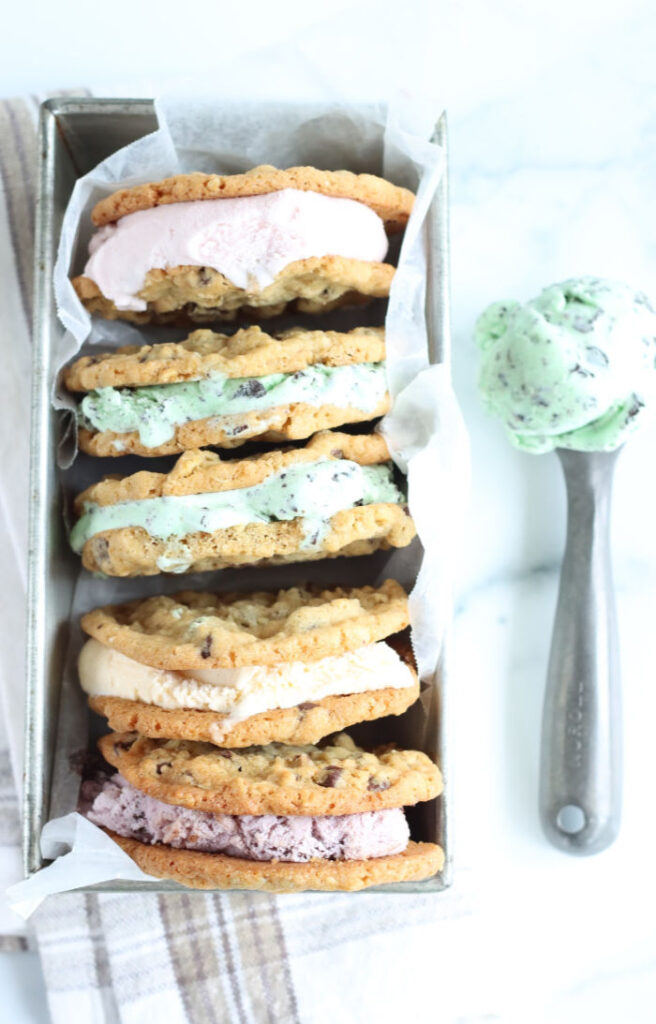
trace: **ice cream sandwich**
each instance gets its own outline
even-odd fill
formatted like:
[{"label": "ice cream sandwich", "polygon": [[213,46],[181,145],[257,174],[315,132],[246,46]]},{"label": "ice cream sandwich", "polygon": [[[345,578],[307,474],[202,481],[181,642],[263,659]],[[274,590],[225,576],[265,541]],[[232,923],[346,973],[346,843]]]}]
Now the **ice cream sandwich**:
[{"label": "ice cream sandwich", "polygon": [[418,697],[419,686],[409,645],[401,633],[409,623],[407,596],[399,584],[390,579],[381,586],[325,590],[310,586],[248,594],[210,594],[191,592],[159,596],[94,610],[83,617],[82,627],[89,637],[79,657],[80,682],[92,709],[106,716],[113,731],[135,731],[147,737],[201,740],[235,748],[273,742],[308,744],[362,721],[403,713]]},{"label": "ice cream sandwich", "polygon": [[84,393],[77,410],[79,447],[92,455],[113,456],[131,453],[143,456],[167,455],[205,446],[232,448],[252,439],[271,442],[305,439],[320,430],[373,419],[387,413],[390,403],[385,370],[384,328],[357,328],[346,333],[296,329],[272,336],[254,326],[228,336],[207,330],[194,331],[184,342],[126,347],[112,352],[83,356],[66,371],[65,384],[71,392]]},{"label": "ice cream sandwich", "polygon": [[84,490],[75,500],[76,521],[70,533],[71,544],[87,569],[111,576],[138,576],[169,572],[208,571],[234,566],[296,562],[348,555],[365,555],[381,548],[402,547],[410,543],[416,532],[402,489],[394,479],[394,470],[384,438],[377,434],[352,435],[329,431],[316,434],[306,446],[277,450],[244,459],[222,459],[218,454],[198,449],[183,453],[169,473],[140,472],[126,477],[108,477]]},{"label": "ice cream sandwich", "polygon": [[434,875],[443,865],[443,851],[436,844],[412,842],[402,808],[437,797],[442,789],[441,773],[424,753],[386,748],[371,753],[357,746],[347,734],[340,734],[318,746],[274,744],[237,750],[188,741],[147,739],[134,733],[114,733],[100,739],[100,751],[118,774],[89,785],[84,793],[89,820],[102,827],[147,873],[195,888],[253,888],[273,891],[326,890],[356,890],[383,883],[422,879]]},{"label": "ice cream sandwich", "polygon": [[136,322],[233,319],[241,309],[260,317],[276,315],[291,308],[310,313],[322,312],[340,305],[388,295],[395,268],[384,261],[388,250],[387,232],[403,229],[415,201],[412,192],[372,175],[298,167],[281,170],[267,165],[237,175],[185,174],[116,192],[95,205],[91,219],[98,229],[92,237],[83,274],[73,279],[73,286],[86,308],[94,314]]}]

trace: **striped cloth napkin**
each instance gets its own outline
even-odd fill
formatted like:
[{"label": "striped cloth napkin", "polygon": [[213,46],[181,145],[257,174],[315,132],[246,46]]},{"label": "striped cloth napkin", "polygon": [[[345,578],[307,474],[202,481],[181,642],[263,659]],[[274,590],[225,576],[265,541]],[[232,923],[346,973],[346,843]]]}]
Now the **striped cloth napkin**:
[{"label": "striped cloth napkin", "polygon": [[[436,915],[458,919],[463,913],[455,893],[432,896],[365,894],[271,896],[266,894],[175,894],[64,894],[49,898],[29,922],[41,959],[54,1024],[82,1021],[97,1024],[140,1024],[160,1010],[167,1024],[216,1024],[221,1023],[322,1024],[331,1018],[357,1022],[364,1006],[374,1010],[379,1024],[422,1013],[422,1009],[434,996],[434,967],[441,945],[450,945],[454,935],[436,935]],[[37,155],[36,134],[37,100],[0,102],[0,308],[3,312],[4,380],[0,442],[0,504],[9,543],[2,552],[0,567],[4,583],[15,598],[3,614],[7,639],[23,635],[24,607],[18,596],[25,591],[30,331],[33,275],[32,267]],[[22,644],[4,642],[0,648],[0,695],[11,734],[0,742],[0,880],[17,881],[19,832],[16,794],[9,772],[10,758],[16,780],[21,777],[22,714],[24,670]],[[6,912],[7,924],[0,914],[0,931],[15,933],[0,942],[0,950],[26,946]],[[442,994],[443,1021],[454,1019],[447,1012]]]}]

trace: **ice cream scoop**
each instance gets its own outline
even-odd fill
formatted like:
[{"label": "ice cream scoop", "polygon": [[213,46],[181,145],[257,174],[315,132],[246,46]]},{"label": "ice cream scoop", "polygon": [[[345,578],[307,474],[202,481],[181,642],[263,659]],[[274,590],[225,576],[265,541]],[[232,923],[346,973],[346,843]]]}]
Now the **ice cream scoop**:
[{"label": "ice cream scoop", "polygon": [[565,475],[568,503],[567,535],[551,649],[543,715],[540,781],[540,815],[544,832],[553,844],[571,853],[588,854],[599,852],[612,843],[619,830],[621,807],[621,720],[618,642],[610,554],[609,529],[612,479],[618,449],[644,419],[656,396],[656,314],[645,295],[623,284],[593,277],[584,277],[553,285],[524,305],[517,302],[494,303],[483,313],[476,324],[476,338],[481,354],[479,385],[486,407],[502,419],[513,445],[536,454],[556,449]]},{"label": "ice cream scoop", "polygon": [[636,428],[656,398],[656,313],[645,295],[624,284],[593,277],[582,277],[547,287],[538,297],[526,303],[497,301],[486,309],[477,322],[475,334],[480,353],[479,386],[487,409],[502,420],[513,444],[526,451],[539,453],[561,448],[583,451],[614,451]]},{"label": "ice cream scoop", "polygon": [[617,452],[587,453],[558,449],[565,478],[568,504],[567,532],[551,646],[543,710],[539,805],[543,830],[552,843],[567,852],[585,854],[600,852],[613,842],[619,832],[622,794],[621,709],[619,649],[609,538],[611,489]]}]

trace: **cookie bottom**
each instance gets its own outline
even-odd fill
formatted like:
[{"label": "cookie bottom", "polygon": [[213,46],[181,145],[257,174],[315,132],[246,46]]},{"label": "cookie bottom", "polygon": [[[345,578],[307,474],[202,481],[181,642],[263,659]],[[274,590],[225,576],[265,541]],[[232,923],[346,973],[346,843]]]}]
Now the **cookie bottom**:
[{"label": "cookie bottom", "polygon": [[155,457],[180,453],[186,450],[214,446],[224,448],[236,448],[251,440],[274,443],[309,438],[312,434],[349,423],[359,423],[378,418],[388,411],[390,403],[388,396],[372,410],[367,411],[353,407],[323,406],[312,406],[306,403],[296,403],[255,412],[217,416],[187,422],[176,427],[173,438],[153,448],[142,444],[138,432],[118,433],[109,430],[96,432],[82,427],[78,432],[79,449],[89,454],[102,457],[112,457],[134,454],[144,457]]},{"label": "cookie bottom", "polygon": [[110,726],[115,732],[136,732],[149,738],[186,739],[213,743],[224,747],[235,748],[281,742],[297,745],[312,744],[324,737],[356,723],[402,713],[419,697],[419,683],[415,678],[415,684],[409,687],[374,690],[356,694],[332,696],[290,708],[268,710],[226,728],[227,716],[213,711],[188,709],[168,710],[141,702],[110,696],[94,696],[89,698],[90,707],[107,718]]},{"label": "cookie bottom", "polygon": [[415,524],[400,504],[378,503],[340,511],[331,518],[329,530],[318,548],[306,548],[303,519],[266,523],[252,523],[225,528],[209,533],[193,533],[179,538],[177,542],[153,537],[141,527],[123,527],[97,533],[87,540],[82,551],[82,562],[85,569],[119,577],[154,575],[164,571],[185,572],[201,572],[248,565],[271,565],[302,562],[344,556],[364,556],[377,550],[409,545],[416,533]]},{"label": "cookie bottom", "polygon": [[401,854],[360,861],[312,861],[304,863],[250,861],[224,855],[177,849],[160,845],[148,845],[118,835],[109,830],[104,830],[137,864],[143,871],[157,878],[170,880],[192,889],[257,890],[279,893],[307,891],[357,891],[377,885],[428,879],[440,871],[444,863],[444,852],[437,844],[411,842]]},{"label": "cookie bottom", "polygon": [[72,283],[79,298],[88,311],[108,319],[121,319],[136,323],[199,323],[235,319],[240,311],[256,318],[267,318],[294,309],[300,312],[321,313],[343,305],[363,303],[374,297],[387,297],[395,270],[392,265],[333,256],[297,260],[284,268],[269,286],[257,291],[250,291],[236,286],[221,273],[206,267],[182,266],[149,271],[138,296],[148,304],[145,311],[121,310],[103,294],[92,279],[82,276],[73,278]]}]

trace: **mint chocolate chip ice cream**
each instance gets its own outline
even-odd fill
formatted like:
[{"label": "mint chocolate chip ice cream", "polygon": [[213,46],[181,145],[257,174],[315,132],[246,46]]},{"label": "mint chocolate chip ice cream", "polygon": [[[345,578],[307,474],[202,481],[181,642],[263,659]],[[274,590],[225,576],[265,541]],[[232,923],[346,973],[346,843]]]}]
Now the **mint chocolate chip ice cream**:
[{"label": "mint chocolate chip ice cream", "polygon": [[78,418],[81,426],[97,431],[112,431],[119,434],[136,431],[142,444],[151,449],[173,438],[177,426],[194,420],[267,410],[293,403],[305,403],[313,406],[332,405],[345,408],[354,407],[372,413],[386,396],[387,387],[384,362],[338,366],[311,365],[294,373],[276,373],[259,377],[231,379],[217,373],[206,379],[134,388],[99,388],[87,394],[80,403]]},{"label": "mint chocolate chip ice cream", "polygon": [[86,503],[82,514],[71,530],[70,543],[75,553],[80,553],[88,540],[96,534],[108,530],[140,526],[152,537],[164,539],[183,536],[199,531],[209,533],[241,524],[291,521],[299,517],[304,519],[308,547],[317,546],[327,531],[331,517],[340,511],[362,505],[381,503],[403,504],[406,496],[394,483],[392,463],[364,466],[347,459],[325,459],[310,463],[297,463],[251,487],[209,493],[172,495],[102,505]]},{"label": "mint chocolate chip ice cream", "polygon": [[480,351],[479,387],[487,410],[502,419],[513,445],[527,452],[542,453],[561,447],[583,451],[610,451],[618,448],[637,427],[656,396],[656,312],[645,295],[624,284],[595,277],[580,277],[553,285],[525,304],[514,301],[492,303],[477,320],[475,338]]}]

